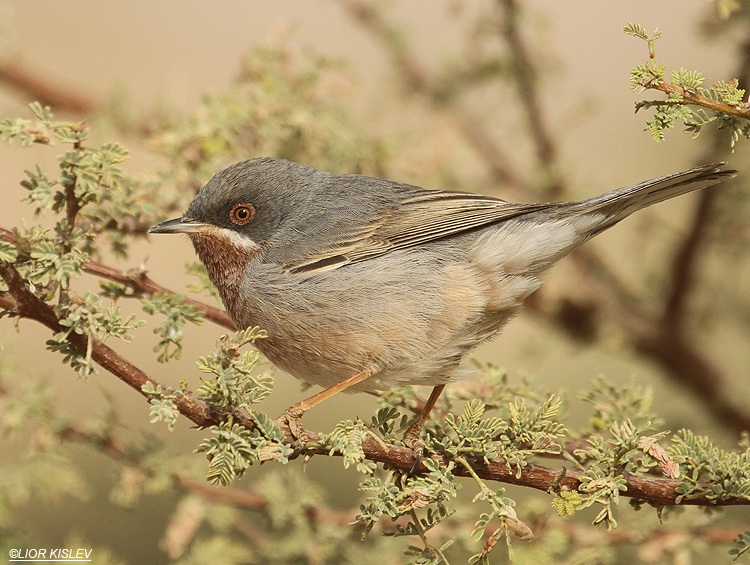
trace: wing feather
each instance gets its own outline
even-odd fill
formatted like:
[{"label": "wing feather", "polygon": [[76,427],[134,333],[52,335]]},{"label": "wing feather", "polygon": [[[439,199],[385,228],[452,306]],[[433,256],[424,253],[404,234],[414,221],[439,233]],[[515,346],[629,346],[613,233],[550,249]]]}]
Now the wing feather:
[{"label": "wing feather", "polygon": [[424,193],[401,200],[397,206],[390,206],[365,225],[359,225],[340,231],[325,249],[309,256],[286,262],[285,267],[294,272],[318,272],[378,257],[395,250],[408,248],[463,233],[524,214],[549,207],[549,204],[514,204],[490,197],[468,193],[441,191],[425,191]]}]

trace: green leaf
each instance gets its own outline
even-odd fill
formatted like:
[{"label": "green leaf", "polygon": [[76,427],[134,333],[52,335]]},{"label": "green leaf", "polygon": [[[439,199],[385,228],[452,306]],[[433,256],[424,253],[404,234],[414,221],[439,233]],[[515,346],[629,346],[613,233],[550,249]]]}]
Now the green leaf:
[{"label": "green leaf", "polygon": [[257,351],[239,352],[240,348],[266,336],[265,332],[254,327],[229,335],[222,336],[216,343],[217,352],[213,353],[206,357],[201,357],[197,362],[199,369],[209,376],[201,378],[202,384],[198,391],[199,398],[223,407],[250,410],[251,406],[261,401],[271,393],[273,386],[273,378],[268,375],[254,373],[260,362],[260,356]]},{"label": "green leaf", "polygon": [[352,465],[356,466],[357,470],[363,473],[370,474],[374,471],[375,467],[374,463],[366,460],[364,450],[362,445],[369,432],[362,421],[358,420],[354,422],[347,420],[338,423],[334,429],[330,434],[321,434],[319,442],[322,446],[329,449],[329,454],[341,453],[345,469]]},{"label": "green leaf", "polygon": [[38,119],[47,126],[52,122],[53,116],[50,106],[42,106],[39,102],[35,101],[31,103],[30,102],[29,106],[31,110]]},{"label": "green leaf", "polygon": [[643,27],[639,24],[635,24],[629,23],[624,27],[622,31],[627,34],[636,37],[648,42],[649,37],[647,33]]},{"label": "green leaf", "polygon": [[733,560],[737,561],[736,560],[746,552],[750,551],[750,530],[746,530],[738,535],[738,537],[733,540],[738,547],[729,550],[729,554],[734,556]]},{"label": "green leaf", "polygon": [[161,314],[165,316],[163,320],[153,331],[162,338],[154,348],[154,352],[158,353],[157,360],[163,364],[172,359],[180,359],[182,352],[182,343],[184,335],[184,328],[187,323],[199,324],[203,321],[204,315],[197,307],[186,303],[187,297],[180,295],[169,295],[161,293],[156,293],[150,296],[143,296],[142,301],[143,310],[150,315]]},{"label": "green leaf", "polygon": [[552,506],[560,516],[570,516],[574,514],[576,510],[576,507],[582,503],[582,497],[578,492],[574,491],[563,490],[554,496],[551,502]]},{"label": "green leaf", "polygon": [[15,245],[9,242],[4,241],[0,240],[0,261],[8,262],[12,263],[15,262],[18,256],[17,250]]},{"label": "green leaf", "polygon": [[681,67],[679,71],[673,71],[672,76],[672,82],[676,85],[686,90],[693,91],[699,88],[705,79],[699,71],[689,71]]}]

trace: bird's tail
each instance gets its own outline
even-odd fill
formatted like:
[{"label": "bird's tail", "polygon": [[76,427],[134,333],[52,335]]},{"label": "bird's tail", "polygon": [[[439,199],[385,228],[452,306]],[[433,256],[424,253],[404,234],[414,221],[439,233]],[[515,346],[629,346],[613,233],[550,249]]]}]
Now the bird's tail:
[{"label": "bird's tail", "polygon": [[576,215],[599,216],[600,221],[585,224],[585,233],[579,234],[587,238],[591,237],[610,227],[634,212],[665,200],[714,185],[737,174],[736,170],[722,170],[723,163],[716,163],[697,167],[684,171],[646,181],[579,202],[564,205],[566,215]]}]

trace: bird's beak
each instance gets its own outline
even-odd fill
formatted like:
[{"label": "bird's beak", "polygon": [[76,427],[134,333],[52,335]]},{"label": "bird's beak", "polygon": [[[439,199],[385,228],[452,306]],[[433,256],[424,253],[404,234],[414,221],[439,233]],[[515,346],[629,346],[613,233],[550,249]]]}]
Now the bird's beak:
[{"label": "bird's beak", "polygon": [[209,224],[203,223],[188,217],[181,217],[166,221],[152,227],[148,231],[148,233],[162,233],[166,234],[183,233],[194,233],[203,231],[211,225]]}]

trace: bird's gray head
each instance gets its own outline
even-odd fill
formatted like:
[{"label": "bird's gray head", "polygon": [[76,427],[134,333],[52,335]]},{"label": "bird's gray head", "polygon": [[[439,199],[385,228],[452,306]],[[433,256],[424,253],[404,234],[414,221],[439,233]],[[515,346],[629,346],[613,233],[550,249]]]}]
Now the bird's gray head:
[{"label": "bird's gray head", "polygon": [[306,205],[315,185],[315,176],[328,174],[320,170],[284,160],[262,157],[248,160],[229,167],[215,175],[194,199],[183,216],[152,227],[148,233],[185,233],[195,242],[208,236],[213,240],[226,238],[236,244],[243,244],[260,248],[273,234],[285,218],[294,215],[295,210]]},{"label": "bird's gray head", "polygon": [[212,282],[217,288],[231,316],[236,320],[239,315],[237,297],[242,284],[243,275],[247,266],[286,221],[294,223],[297,216],[315,200],[315,187],[320,184],[320,177],[329,174],[317,169],[282,160],[267,158],[255,158],[232,166],[215,175],[198,194],[182,217],[166,221],[151,228],[148,233],[182,233],[188,235]]}]

